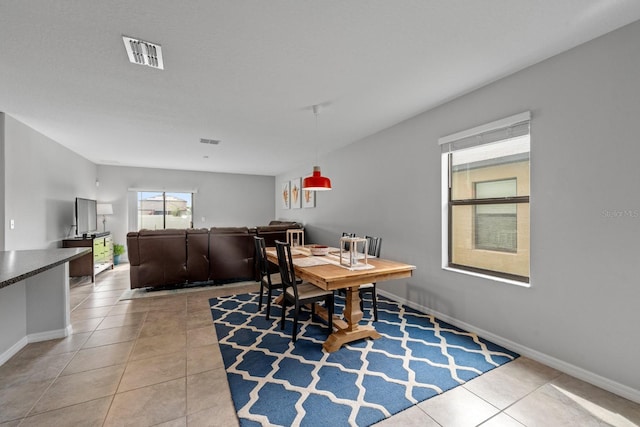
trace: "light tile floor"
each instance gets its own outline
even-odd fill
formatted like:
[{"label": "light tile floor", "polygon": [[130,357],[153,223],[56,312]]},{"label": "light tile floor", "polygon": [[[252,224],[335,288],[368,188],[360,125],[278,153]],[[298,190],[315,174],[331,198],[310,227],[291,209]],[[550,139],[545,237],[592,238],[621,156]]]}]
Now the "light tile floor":
[{"label": "light tile floor", "polygon": [[[73,282],[71,292],[73,335],[63,339],[29,344],[0,368],[0,427],[29,426],[238,426],[208,304],[208,298],[257,290],[257,285],[222,287],[196,292],[123,301],[118,298],[129,285],[129,272],[127,264],[98,275],[95,285],[86,280]],[[382,422],[380,426],[598,426],[640,426],[640,405],[578,380],[527,358],[522,357],[446,393],[418,404]]]}]

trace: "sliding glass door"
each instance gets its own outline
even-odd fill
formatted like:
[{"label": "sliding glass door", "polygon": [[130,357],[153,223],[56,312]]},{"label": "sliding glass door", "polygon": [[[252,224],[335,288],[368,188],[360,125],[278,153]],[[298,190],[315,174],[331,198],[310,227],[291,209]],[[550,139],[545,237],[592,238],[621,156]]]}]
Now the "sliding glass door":
[{"label": "sliding glass door", "polygon": [[138,229],[183,229],[192,228],[193,224],[192,219],[193,194],[189,193],[153,191],[140,191],[137,193],[138,217]]}]

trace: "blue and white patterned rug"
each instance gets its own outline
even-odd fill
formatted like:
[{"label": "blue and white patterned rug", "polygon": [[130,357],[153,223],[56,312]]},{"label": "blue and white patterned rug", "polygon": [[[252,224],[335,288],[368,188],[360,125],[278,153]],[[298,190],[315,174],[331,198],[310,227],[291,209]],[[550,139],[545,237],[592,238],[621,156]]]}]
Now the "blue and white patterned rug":
[{"label": "blue and white patterned rug", "polygon": [[[210,299],[211,309],[235,407],[242,426],[272,425],[291,426],[368,426],[519,357],[515,353],[458,328],[381,296],[378,302],[379,319],[374,326],[383,337],[376,340],[362,340],[345,346],[333,353],[323,352],[322,345],[328,333],[325,323],[310,321],[308,312],[301,313],[298,339],[295,344],[291,342],[292,316],[287,317],[285,331],[279,329],[280,306],[273,306],[271,320],[265,321],[264,304],[262,312],[257,311],[258,293]],[[343,299],[336,297],[336,312],[340,313],[345,305]],[[370,324],[369,311],[365,304],[365,317],[360,324]]]}]

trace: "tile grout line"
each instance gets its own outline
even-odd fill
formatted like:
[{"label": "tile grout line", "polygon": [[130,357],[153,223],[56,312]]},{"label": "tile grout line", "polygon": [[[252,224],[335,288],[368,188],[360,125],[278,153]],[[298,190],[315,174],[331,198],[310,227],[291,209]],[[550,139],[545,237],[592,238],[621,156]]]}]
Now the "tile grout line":
[{"label": "tile grout line", "polygon": [[506,413],[506,409],[507,410],[549,384],[561,375],[558,375],[542,384],[532,390],[506,406],[502,409],[500,409],[484,398],[471,390],[465,387],[465,389],[483,401],[499,410],[500,411],[489,418],[483,421],[480,425],[484,424],[491,419],[496,417],[502,413],[525,427],[529,427],[523,423],[519,420]]},{"label": "tile grout line", "polygon": [[[104,427],[108,418],[114,403],[116,395],[118,394],[118,390],[121,384],[125,374],[127,370],[127,366],[131,360],[130,359],[133,353],[135,348],[141,332],[148,315],[148,310],[143,312],[144,314],[143,318],[141,322],[141,326],[138,330],[134,339],[132,347],[127,356],[126,360],[124,364],[124,368],[114,392],[111,396],[111,400],[107,409],[105,413],[102,425]],[[121,301],[119,300],[112,306],[114,307]]]}]

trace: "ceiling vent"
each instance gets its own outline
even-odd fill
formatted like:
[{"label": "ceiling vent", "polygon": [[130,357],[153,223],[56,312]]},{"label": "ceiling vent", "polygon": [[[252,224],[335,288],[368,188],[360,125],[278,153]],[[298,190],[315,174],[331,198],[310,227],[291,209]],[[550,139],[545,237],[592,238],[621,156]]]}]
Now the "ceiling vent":
[{"label": "ceiling vent", "polygon": [[130,62],[140,65],[144,65],[158,69],[164,69],[162,53],[160,45],[141,40],[123,36],[123,39]]},{"label": "ceiling vent", "polygon": [[217,145],[222,141],[218,140],[201,138],[200,141],[200,143],[213,145]]}]

